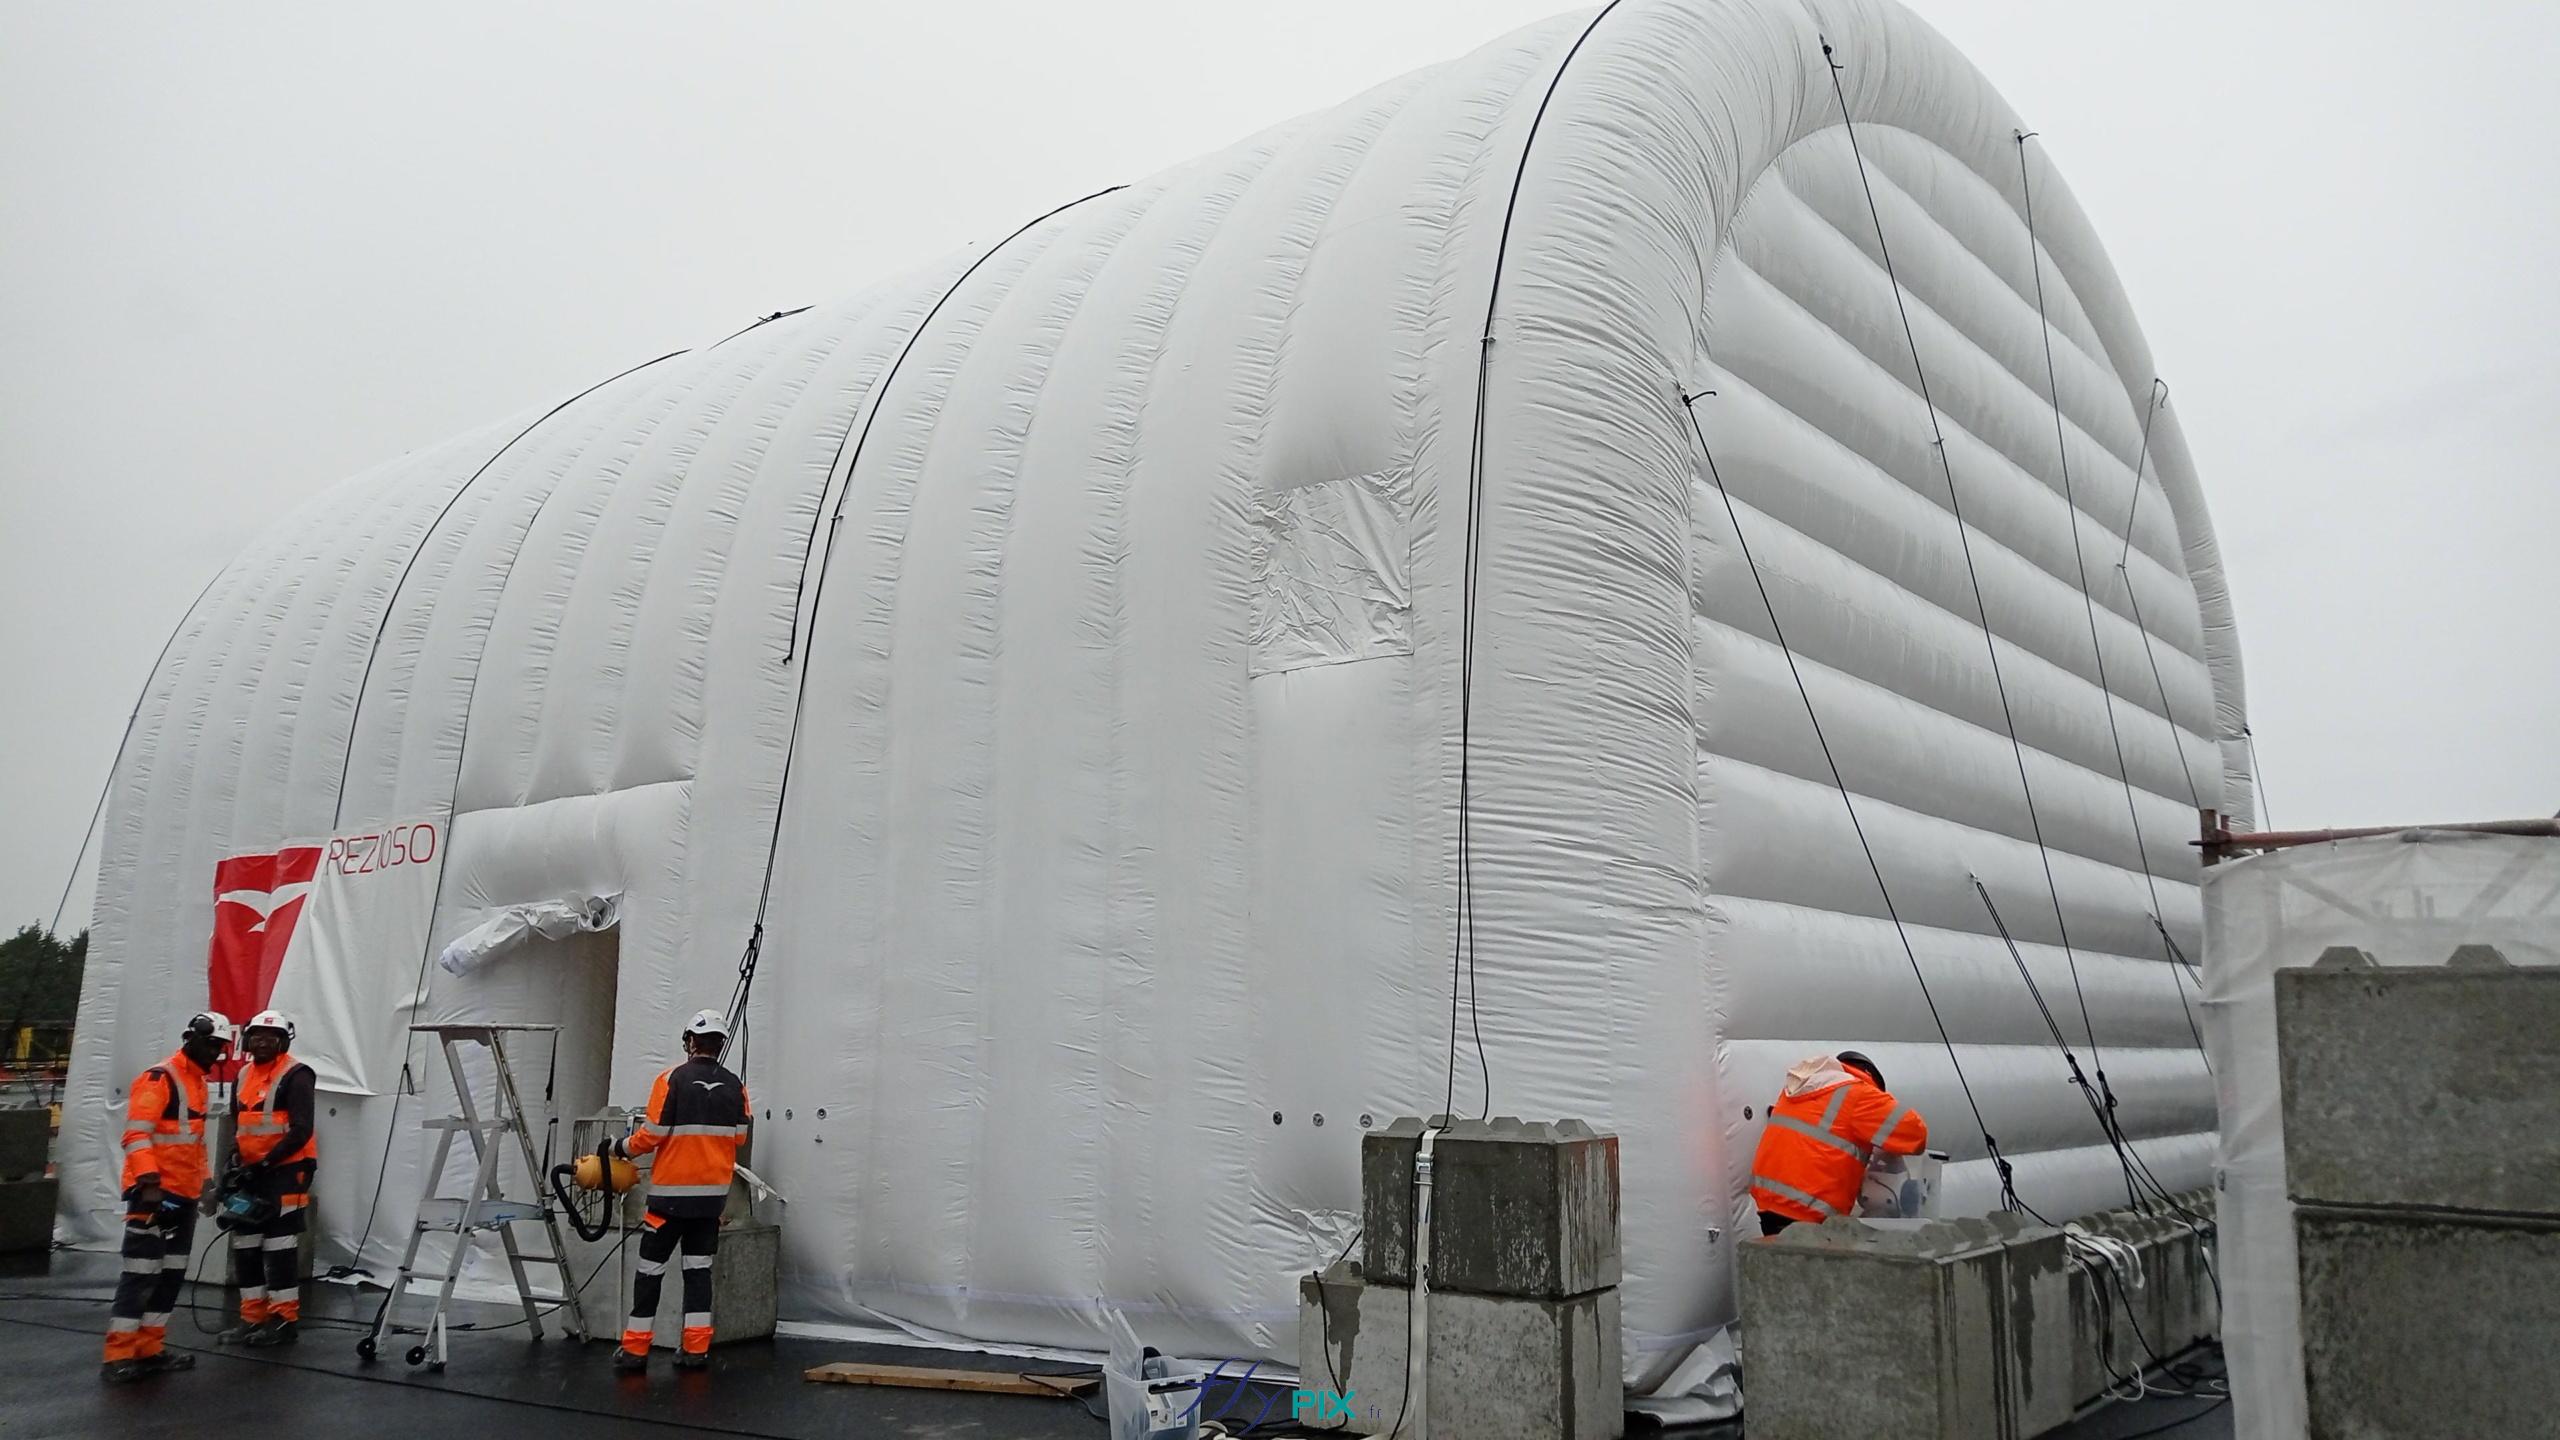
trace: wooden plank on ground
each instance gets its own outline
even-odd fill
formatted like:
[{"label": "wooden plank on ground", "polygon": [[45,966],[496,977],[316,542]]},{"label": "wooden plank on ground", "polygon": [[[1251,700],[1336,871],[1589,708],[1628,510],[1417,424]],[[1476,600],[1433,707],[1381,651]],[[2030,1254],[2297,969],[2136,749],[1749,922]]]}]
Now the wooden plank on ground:
[{"label": "wooden plank on ground", "polygon": [[1073,1377],[1032,1377],[1017,1373],[846,1362],[836,1362],[813,1367],[803,1372],[806,1381],[843,1384],[1055,1397],[1072,1393]]}]

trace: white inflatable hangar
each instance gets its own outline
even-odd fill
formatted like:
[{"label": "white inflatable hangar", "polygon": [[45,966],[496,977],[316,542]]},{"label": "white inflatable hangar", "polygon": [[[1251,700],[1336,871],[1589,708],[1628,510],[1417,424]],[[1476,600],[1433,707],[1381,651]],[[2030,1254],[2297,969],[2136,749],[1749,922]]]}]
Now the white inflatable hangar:
[{"label": "white inflatable hangar", "polygon": [[762,914],[746,1066],[760,1109],[756,1164],[788,1195],[785,1318],[899,1324],[978,1340],[1101,1349],[1113,1308],[1180,1353],[1293,1358],[1295,1282],[1351,1236],[1361,1127],[1437,1110],[1583,1118],[1622,1137],[1627,1367],[1646,1386],[1733,1314],[1731,1254],[1759,1112],[1793,1059],[1856,1044],[1931,1121],[1958,1209],[2000,1205],[1993,1134],[2021,1200],[2057,1217],[2125,1200],[2127,1168],[2074,1088],[2020,963],[2085,1065],[2103,1069],[2129,1149],[2171,1190],[2205,1181],[2215,1102],[2194,1026],[2198,806],[2251,815],[2238,639],[2196,469],[2120,284],[2040,141],[1939,35],[1888,2],[1622,0],[1556,18],[855,294],[652,363],[328,489],[224,568],[157,662],[114,778],[63,1155],[67,1225],[110,1239],[121,1087],[205,1000],[217,862],[313,838],[441,827],[427,949],[545,902],[620,896],[612,929],[526,942],[458,972],[357,945],[298,985],[330,1065],[318,1207],[327,1241],[387,1274],[415,1198],[423,1100],[401,1097],[401,1019],[507,1018],[569,1025],[552,1078],[562,1113],[639,1099],[686,1012],[727,997]]}]

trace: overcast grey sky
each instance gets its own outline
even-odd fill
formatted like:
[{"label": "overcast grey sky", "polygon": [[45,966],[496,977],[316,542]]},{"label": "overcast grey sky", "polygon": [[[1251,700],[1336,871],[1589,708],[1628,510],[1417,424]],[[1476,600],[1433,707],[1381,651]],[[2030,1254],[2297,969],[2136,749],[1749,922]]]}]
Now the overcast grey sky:
[{"label": "overcast grey sky", "polygon": [[[557,399],[648,356],[717,338],[759,314],[830,298],[1101,186],[1144,174],[1556,11],[1554,0],[1315,0],[1248,6],[1173,0],[918,5],[94,6],[0,0],[0,712],[0,926],[50,917],[146,667],[196,590],[270,516],[333,478],[474,424]],[[2560,604],[2560,317],[2559,8],[2531,0],[2410,5],[1920,0],[2038,131],[2110,246],[2186,423],[2232,572],[2271,812],[2285,826],[2547,814],[2560,807],[2560,674],[2547,639]],[[87,916],[85,869],[69,924]]]}]

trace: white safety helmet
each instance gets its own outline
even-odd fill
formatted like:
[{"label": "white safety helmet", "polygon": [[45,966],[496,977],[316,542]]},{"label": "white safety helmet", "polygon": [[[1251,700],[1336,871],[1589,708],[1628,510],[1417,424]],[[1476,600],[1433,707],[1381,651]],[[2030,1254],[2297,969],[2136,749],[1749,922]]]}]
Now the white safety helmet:
[{"label": "white safety helmet", "polygon": [[209,1039],[217,1040],[228,1049],[236,1044],[236,1032],[230,1019],[220,1012],[208,1010],[193,1015],[183,1028],[181,1042]]},{"label": "white safety helmet", "polygon": [[717,1010],[703,1009],[694,1013],[681,1032],[684,1037],[713,1036],[725,1040],[729,1037],[730,1027],[725,1017]]},{"label": "white safety helmet", "polygon": [[283,1033],[287,1046],[296,1038],[297,1028],[291,1016],[285,1012],[275,1009],[268,1009],[260,1012],[252,1017],[243,1028],[244,1041],[247,1032],[262,1029],[276,1030]]}]

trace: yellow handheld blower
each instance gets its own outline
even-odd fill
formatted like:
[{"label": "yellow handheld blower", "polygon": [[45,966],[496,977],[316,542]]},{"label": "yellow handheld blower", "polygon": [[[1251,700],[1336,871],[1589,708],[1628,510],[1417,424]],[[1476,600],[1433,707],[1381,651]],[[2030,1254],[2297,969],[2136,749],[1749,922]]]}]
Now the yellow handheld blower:
[{"label": "yellow handheld blower", "polygon": [[[573,1162],[553,1166],[550,1177],[553,1193],[578,1236],[590,1242],[601,1240],[611,1227],[613,1208],[611,1200],[596,1193],[605,1190],[609,1181],[611,1195],[617,1196],[631,1190],[638,1182],[638,1169],[628,1158],[600,1153],[579,1154]],[[584,1202],[569,1192],[571,1184],[592,1199]],[[594,1219],[587,1218],[591,1209]]]}]

